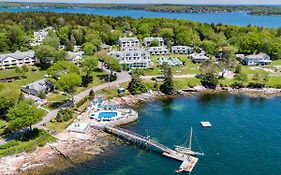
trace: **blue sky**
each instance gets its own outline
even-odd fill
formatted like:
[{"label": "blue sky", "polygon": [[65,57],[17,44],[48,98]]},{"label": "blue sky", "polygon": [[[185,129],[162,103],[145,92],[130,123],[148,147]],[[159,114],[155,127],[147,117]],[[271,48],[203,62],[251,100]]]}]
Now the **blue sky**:
[{"label": "blue sky", "polygon": [[157,3],[165,3],[184,4],[261,4],[265,5],[276,4],[281,4],[281,0],[175,0],[143,0],[139,1],[133,0],[0,0],[1,1],[14,1],[19,2],[17,1],[26,2],[65,2],[84,3]]}]

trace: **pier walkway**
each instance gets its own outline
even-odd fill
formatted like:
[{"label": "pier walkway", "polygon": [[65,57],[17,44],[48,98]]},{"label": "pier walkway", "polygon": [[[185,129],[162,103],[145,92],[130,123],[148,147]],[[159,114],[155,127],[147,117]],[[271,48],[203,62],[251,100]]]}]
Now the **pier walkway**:
[{"label": "pier walkway", "polygon": [[179,152],[175,150],[173,150],[162,144],[161,144],[147,136],[146,137],[130,131],[124,129],[112,127],[110,126],[104,126],[100,129],[103,129],[104,131],[109,133],[123,138],[133,143],[138,144],[144,146],[151,146],[156,148],[162,151],[162,155],[171,158],[182,162],[180,168],[176,171],[181,172],[185,171],[187,172],[191,172],[195,166],[198,160],[199,159],[190,155]]}]

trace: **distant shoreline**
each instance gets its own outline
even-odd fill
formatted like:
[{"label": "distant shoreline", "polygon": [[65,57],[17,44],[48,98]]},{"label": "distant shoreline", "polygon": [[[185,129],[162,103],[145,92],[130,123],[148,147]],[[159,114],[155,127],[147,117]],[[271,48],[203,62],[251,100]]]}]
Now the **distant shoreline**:
[{"label": "distant shoreline", "polygon": [[222,13],[241,12],[246,13],[250,15],[267,16],[281,16],[281,5],[212,5],[196,4],[192,5],[174,4],[117,4],[87,3],[53,3],[46,2],[48,3],[26,2],[0,2],[0,7],[5,8],[18,8],[22,7],[27,8],[31,7],[36,8],[36,7],[47,8],[89,8],[104,9],[127,10],[141,10],[155,12],[183,13]]}]

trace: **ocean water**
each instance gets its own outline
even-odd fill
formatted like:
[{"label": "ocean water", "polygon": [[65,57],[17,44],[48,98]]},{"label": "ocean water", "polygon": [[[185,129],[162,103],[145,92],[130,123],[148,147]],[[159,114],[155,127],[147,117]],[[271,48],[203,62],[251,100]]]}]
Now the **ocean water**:
[{"label": "ocean water", "polygon": [[[194,133],[198,141],[193,137],[193,150],[199,151],[200,147],[206,155],[200,157],[197,165],[191,174],[198,175],[266,175],[279,175],[281,172],[281,151],[280,147],[281,139],[281,97],[269,99],[259,98],[251,98],[244,96],[222,95],[201,95],[203,96],[183,97],[153,101],[144,104],[136,109],[139,113],[139,121],[126,127],[127,129],[146,136],[147,131],[152,138],[170,147],[183,144],[187,141],[189,134],[190,127],[193,127]],[[75,175],[79,174],[88,175],[173,175],[181,163],[171,159],[161,156],[161,153],[142,149],[136,146],[123,143],[120,145],[111,145],[110,150],[105,153],[98,156],[89,161],[63,171],[54,173],[57,175]],[[200,121],[211,121],[213,128],[204,128],[200,126]]]},{"label": "ocean water", "polygon": [[44,8],[40,7],[36,8],[35,7],[27,8],[6,8],[0,7],[0,12],[16,12],[39,11],[45,12],[68,13],[76,13],[91,14],[111,16],[129,16],[133,18],[139,18],[143,17],[150,18],[164,18],[181,19],[190,20],[198,22],[209,23],[218,23],[243,26],[252,25],[268,27],[281,27],[281,16],[256,16],[250,15],[246,13],[241,12],[227,13],[181,13],[159,12],[155,12],[140,10],[122,10],[106,9],[84,8]]}]

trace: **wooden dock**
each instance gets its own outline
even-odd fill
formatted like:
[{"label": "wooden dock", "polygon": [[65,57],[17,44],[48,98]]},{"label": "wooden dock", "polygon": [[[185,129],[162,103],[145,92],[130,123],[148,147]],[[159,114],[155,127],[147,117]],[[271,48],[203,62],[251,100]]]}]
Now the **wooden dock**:
[{"label": "wooden dock", "polygon": [[124,129],[118,128],[119,129],[109,126],[104,126],[102,129],[107,132],[116,135],[134,143],[137,143],[141,145],[147,146],[149,145],[158,149],[162,151],[162,155],[182,162],[181,166],[180,167],[177,171],[178,172],[191,172],[195,166],[198,160],[199,159],[195,157],[188,154],[184,154],[179,152],[175,150],[173,150],[153,140],[149,137],[146,137],[132,132]]}]

